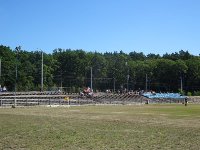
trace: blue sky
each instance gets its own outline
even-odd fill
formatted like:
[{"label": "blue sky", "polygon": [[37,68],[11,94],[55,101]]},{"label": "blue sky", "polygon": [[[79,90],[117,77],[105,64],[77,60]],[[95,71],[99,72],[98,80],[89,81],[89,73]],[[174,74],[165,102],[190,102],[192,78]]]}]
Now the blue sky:
[{"label": "blue sky", "polygon": [[200,8],[200,0],[0,0],[0,16],[1,20],[0,27],[0,44],[11,47],[13,49],[17,46],[22,46],[22,49],[30,51],[40,49],[48,53],[52,53],[55,48],[72,49],[82,49],[86,51],[111,52],[123,50],[126,54],[132,51],[141,52],[147,54],[152,53],[157,54],[161,54],[177,52],[181,50],[188,50],[192,55],[200,55]]}]

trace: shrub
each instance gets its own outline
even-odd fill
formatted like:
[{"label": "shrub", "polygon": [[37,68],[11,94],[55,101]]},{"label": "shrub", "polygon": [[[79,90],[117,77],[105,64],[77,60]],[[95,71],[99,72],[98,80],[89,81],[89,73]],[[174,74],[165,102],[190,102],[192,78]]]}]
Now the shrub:
[{"label": "shrub", "polygon": [[181,89],[178,89],[178,91],[181,95],[185,95],[185,91],[183,89],[181,92]]},{"label": "shrub", "polygon": [[194,94],[192,95],[196,96],[200,96],[200,91],[194,91]]},{"label": "shrub", "polygon": [[187,96],[192,96],[192,93],[188,91],[187,94]]}]

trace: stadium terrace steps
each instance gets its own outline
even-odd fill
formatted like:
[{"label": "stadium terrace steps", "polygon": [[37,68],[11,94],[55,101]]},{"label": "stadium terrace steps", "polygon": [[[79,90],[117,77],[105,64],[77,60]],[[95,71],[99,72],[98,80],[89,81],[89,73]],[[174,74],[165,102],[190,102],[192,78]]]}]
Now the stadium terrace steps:
[{"label": "stadium terrace steps", "polygon": [[108,93],[110,94],[105,94],[97,96],[96,97],[95,95],[93,100],[97,103],[110,104],[124,104],[139,103],[147,103],[145,102],[149,99],[145,97],[140,95],[132,94],[112,94]]},{"label": "stadium terrace steps", "polygon": [[[134,104],[138,103],[142,104],[149,103],[183,103],[183,99],[165,98],[149,98],[142,95],[134,94],[130,94],[126,93],[122,94],[104,93],[95,93],[92,97],[80,96],[79,94],[75,93],[65,93],[45,92],[17,92],[16,95],[12,92],[8,92],[4,93],[0,93],[0,106],[10,106],[14,105],[15,99],[17,103],[17,106],[24,106],[45,105],[74,105],[95,104]],[[200,98],[199,96],[199,100],[193,99],[192,100],[189,96],[188,101],[189,102],[193,102],[197,103],[200,102]]]},{"label": "stadium terrace steps", "polygon": [[64,94],[47,93],[31,92],[20,92],[16,93],[10,92],[11,93],[7,92],[8,93],[0,93],[0,106],[13,106],[16,100],[16,105],[19,106],[25,106],[44,105],[75,105],[94,104],[123,104],[140,103],[144,103],[149,99],[140,95],[128,94],[102,94],[97,94],[91,97],[81,96],[76,93]]}]

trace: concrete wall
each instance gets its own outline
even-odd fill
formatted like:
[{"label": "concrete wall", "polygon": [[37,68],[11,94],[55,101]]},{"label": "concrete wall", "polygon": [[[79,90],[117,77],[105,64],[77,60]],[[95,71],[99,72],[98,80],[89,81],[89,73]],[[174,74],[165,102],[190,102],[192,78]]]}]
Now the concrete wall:
[{"label": "concrete wall", "polygon": [[189,96],[188,99],[188,103],[200,103],[200,96]]}]

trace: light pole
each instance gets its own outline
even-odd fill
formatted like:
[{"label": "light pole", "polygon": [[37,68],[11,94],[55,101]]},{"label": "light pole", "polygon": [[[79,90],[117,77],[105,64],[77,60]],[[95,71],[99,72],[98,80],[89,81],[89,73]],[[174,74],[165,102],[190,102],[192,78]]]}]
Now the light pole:
[{"label": "light pole", "polygon": [[180,78],[181,90],[180,88],[181,91],[181,95],[183,93],[183,89],[182,78],[182,74]]},{"label": "light pole", "polygon": [[16,97],[17,87],[18,73],[18,53],[20,52],[21,48],[21,46],[19,46],[15,48],[16,52],[16,60],[15,73],[15,89],[14,89],[15,91],[14,96],[15,94],[14,99],[14,109],[16,106]]},{"label": "light pole", "polygon": [[181,71],[179,71],[180,75],[180,91],[182,95],[183,93],[183,78],[184,80],[183,72]]},{"label": "light pole", "polygon": [[129,74],[129,70],[128,63],[126,61],[127,71],[127,93],[129,90],[129,76],[130,78]]},{"label": "light pole", "polygon": [[91,91],[93,89],[92,80],[92,67],[90,68],[91,70]]},{"label": "light pole", "polygon": [[41,51],[42,58],[41,63],[41,92],[43,92],[43,52]]},{"label": "light pole", "polygon": [[129,73],[129,69],[128,69],[127,82],[127,93],[129,90],[129,77],[130,77]]},{"label": "light pole", "polygon": [[0,93],[2,89],[1,88],[1,57],[0,60]]},{"label": "light pole", "polygon": [[62,70],[61,68],[61,73],[60,78],[61,82],[60,80],[61,92],[63,91],[62,82],[63,84],[62,74]]},{"label": "light pole", "polygon": [[146,93],[148,89],[148,77],[146,73]]},{"label": "light pole", "polygon": [[115,76],[113,79],[113,93],[115,93]]},{"label": "light pole", "polygon": [[0,85],[1,83],[1,57],[0,59]]}]

